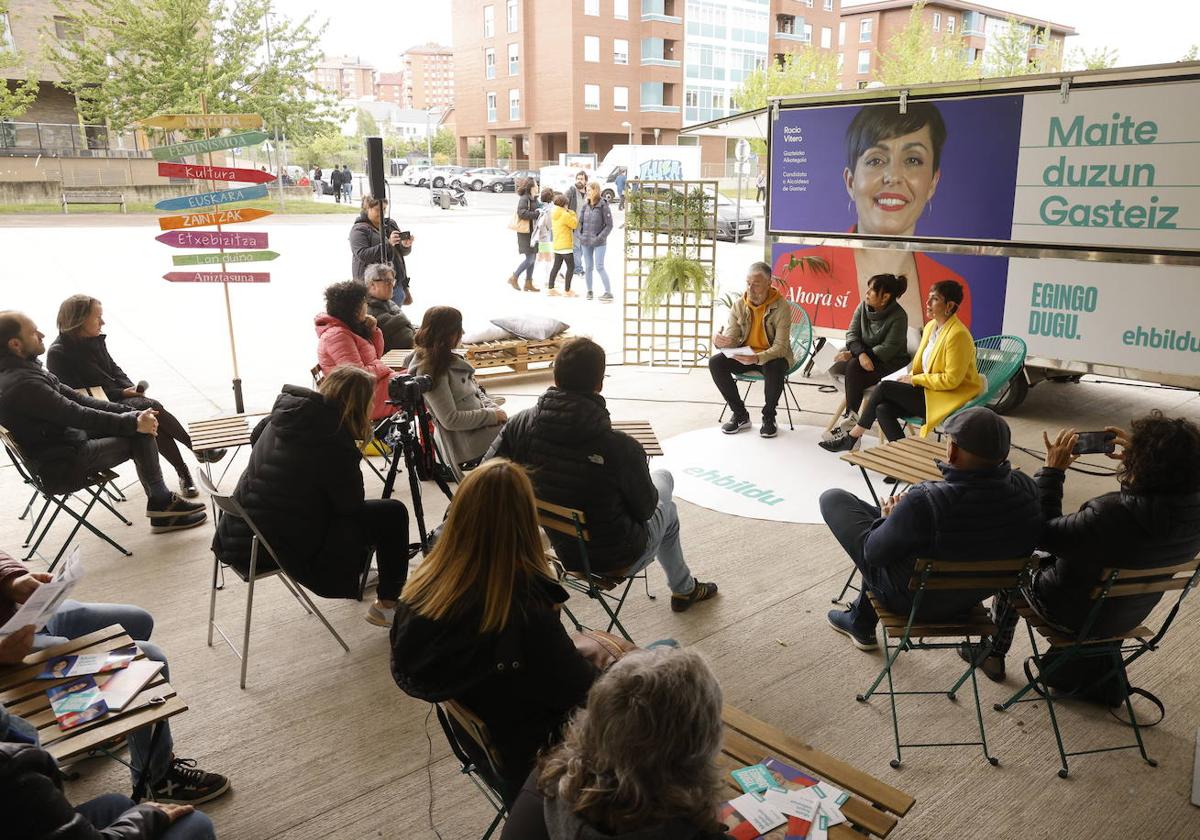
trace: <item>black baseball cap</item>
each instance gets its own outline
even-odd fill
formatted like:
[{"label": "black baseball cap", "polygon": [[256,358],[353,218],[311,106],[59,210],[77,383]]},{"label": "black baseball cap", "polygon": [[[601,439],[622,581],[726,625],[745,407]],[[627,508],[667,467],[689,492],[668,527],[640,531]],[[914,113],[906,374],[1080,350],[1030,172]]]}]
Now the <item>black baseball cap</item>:
[{"label": "black baseball cap", "polygon": [[956,445],[962,449],[982,459],[999,462],[1007,459],[1011,445],[1011,432],[1006,420],[987,407],[973,407],[956,413],[946,420],[942,425],[943,431],[951,437]]}]

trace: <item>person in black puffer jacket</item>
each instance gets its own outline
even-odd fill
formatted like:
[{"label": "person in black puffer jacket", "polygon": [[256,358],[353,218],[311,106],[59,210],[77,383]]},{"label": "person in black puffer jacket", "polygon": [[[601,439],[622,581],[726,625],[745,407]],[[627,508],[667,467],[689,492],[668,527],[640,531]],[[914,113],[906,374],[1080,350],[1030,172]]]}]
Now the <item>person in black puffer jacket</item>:
[{"label": "person in black puffer jacket", "polygon": [[[349,236],[349,242],[352,255],[352,280],[363,280],[367,265],[379,263],[389,264],[394,268],[396,282],[392,300],[399,306],[412,305],[413,299],[410,290],[410,278],[407,272],[405,259],[411,252],[415,236],[401,240],[401,230],[392,219],[384,216],[387,210],[387,202],[366,194],[362,200],[362,211],[353,224]],[[383,235],[381,240],[380,230],[381,218],[383,227]]]},{"label": "person in black puffer jacket", "polygon": [[[398,595],[408,573],[408,524],[405,504],[395,499],[365,500],[358,441],[371,439],[370,409],[374,391],[374,376],[359,368],[343,364],[322,380],[319,393],[297,386],[285,386],[269,415],[252,431],[252,456],[233,493],[278,555],[279,562],[293,579],[324,598],[357,598],[361,576],[374,546],[379,572],[377,599],[366,614],[369,623],[390,627]],[[252,535],[244,520],[222,515],[211,547],[219,559],[245,576],[249,567]],[[259,550],[258,570],[276,568],[268,555]]]},{"label": "person in black puffer jacket", "polygon": [[[1187,419],[1166,417],[1156,410],[1132,423],[1131,432],[1108,426],[1118,449],[1109,456],[1121,461],[1117,474],[1121,489],[1086,501],[1076,513],[1062,514],[1062,498],[1067,469],[1074,461],[1075,432],[1062,430],[1053,442],[1046,436],[1046,466],[1036,474],[1045,526],[1038,547],[1052,553],[1022,590],[1030,606],[1049,623],[1072,637],[1081,631],[1093,605],[1091,593],[1103,568],[1140,568],[1175,565],[1195,558],[1200,551],[1200,427]],[[1164,592],[1114,598],[1103,606],[1088,634],[1094,639],[1118,635],[1138,626],[1162,599]],[[1004,655],[1009,651],[1018,617],[1011,611],[995,642],[994,653],[984,661],[984,672],[996,679],[1004,675]],[[993,604],[998,619],[1009,599],[1000,597]]]},{"label": "person in black puffer jacket", "polygon": [[[457,701],[485,723],[498,754],[501,777],[493,778],[487,758],[479,753],[472,757],[510,805],[531,769],[539,750],[557,740],[570,711],[583,704],[598,671],[576,648],[563,627],[558,609],[568,596],[556,582],[542,549],[530,479],[521,467],[501,458],[485,463],[467,475],[452,503],[440,538],[403,591],[392,632],[391,672],[397,685],[409,695],[429,702]],[[474,751],[470,737],[458,738]]]},{"label": "person in black puffer jacket", "polygon": [[[657,559],[665,571],[672,594],[672,610],[680,612],[717,594],[717,584],[697,581],[686,564],[680,544],[678,514],[672,498],[673,478],[666,470],[649,471],[644,450],[632,437],[614,430],[601,391],[606,363],[604,349],[588,338],[573,338],[563,343],[554,363],[555,386],[546,391],[535,406],[510,418],[485,457],[507,457],[531,469],[539,499],[585,512],[590,537],[586,551],[593,572],[615,577],[634,575]],[[583,568],[575,538],[550,530],[546,531],[560,561],[568,568],[577,571]]]}]

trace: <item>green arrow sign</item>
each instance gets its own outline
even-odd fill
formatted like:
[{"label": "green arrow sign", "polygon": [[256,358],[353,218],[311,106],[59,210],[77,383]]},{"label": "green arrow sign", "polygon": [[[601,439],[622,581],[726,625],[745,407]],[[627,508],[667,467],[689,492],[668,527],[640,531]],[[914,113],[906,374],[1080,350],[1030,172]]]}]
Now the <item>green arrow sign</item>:
[{"label": "green arrow sign", "polygon": [[173,265],[178,266],[190,265],[227,264],[246,262],[269,261],[276,259],[279,255],[276,251],[265,250],[260,251],[248,251],[221,253],[192,254],[173,256]]},{"label": "green arrow sign", "polygon": [[265,141],[268,136],[264,131],[251,131],[155,148],[150,151],[155,160],[172,160],[213,151],[219,151],[238,147],[253,146]]}]

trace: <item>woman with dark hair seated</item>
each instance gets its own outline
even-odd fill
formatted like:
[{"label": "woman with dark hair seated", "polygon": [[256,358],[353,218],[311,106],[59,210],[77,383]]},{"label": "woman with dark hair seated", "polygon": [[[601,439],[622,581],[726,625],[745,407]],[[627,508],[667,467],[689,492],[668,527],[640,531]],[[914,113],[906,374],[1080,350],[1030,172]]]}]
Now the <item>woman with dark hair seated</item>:
[{"label": "woman with dark hair seated", "polygon": [[[181,496],[194,499],[198,493],[179,445],[191,451],[192,441],[182,423],[156,400],[145,397],[111,356],[107,348],[102,305],[100,301],[87,295],[73,295],[61,303],[57,318],[58,336],[47,351],[46,361],[47,369],[69,387],[78,389],[99,386],[108,401],[127,405],[136,410],[155,409],[159,429],[155,439],[159,452],[175,470],[178,476]],[[225,455],[225,450],[214,450],[208,453],[208,460],[218,460]]]},{"label": "woman with dark hair seated", "polygon": [[415,338],[416,349],[406,364],[411,375],[430,375],[433,385],[423,398],[439,428],[446,461],[458,475],[461,465],[478,463],[496,437],[507,416],[476,382],[472,364],[452,351],[461,343],[463,333],[461,312],[453,307],[437,306],[427,310]]},{"label": "woman with dark hair seated", "polygon": [[725,795],[722,770],[716,762],[722,746],[722,691],[705,659],[696,651],[663,647],[628,653],[598,679],[588,695],[586,708],[578,711],[565,732],[562,743],[544,755],[512,808],[500,840],[619,840],[729,840],[724,826],[717,821],[718,808]]},{"label": "woman with dark hair seated", "polygon": [[393,414],[393,406],[388,405],[388,383],[394,372],[380,360],[384,352],[384,339],[374,317],[368,314],[367,289],[362,282],[344,281],[328,286],[325,291],[326,311],[315,318],[315,326],[318,339],[318,364],[323,374],[327,375],[339,366],[349,364],[366,370],[374,377],[375,385],[371,419],[378,420]]},{"label": "woman with dark hair seated", "polygon": [[481,719],[487,727],[500,760],[501,778],[495,780],[507,804],[512,802],[534,764],[538,751],[557,741],[570,712],[583,703],[598,671],[577,649],[561,623],[559,609],[567,597],[546,560],[538,524],[533,487],[524,468],[506,459],[491,459],[466,476],[452,502],[440,538],[403,590],[392,630],[392,674],[398,686],[409,695],[428,702],[457,701]]},{"label": "woman with dark hair seated", "polygon": [[929,317],[912,364],[912,372],[898,379],[881,381],[854,427],[845,436],[820,443],[820,447],[833,452],[850,450],[857,447],[861,438],[877,420],[888,442],[903,438],[902,418],[922,417],[921,436],[925,437],[948,416],[979,395],[985,383],[977,371],[975,347],[971,334],[955,315],[962,300],[963,287],[955,281],[943,281],[934,285],[926,300],[926,312]]},{"label": "woman with dark hair seated", "polygon": [[[285,385],[271,412],[253,429],[251,458],[232,495],[245,508],[291,577],[318,595],[333,598],[358,597],[363,572],[373,547],[380,576],[376,597],[365,618],[378,626],[390,626],[397,598],[408,574],[408,519],[406,506],[397,499],[365,499],[358,441],[371,439],[370,416],[375,383],[370,374],[354,366],[342,366],[328,373],[317,390]],[[211,547],[220,560],[244,573],[248,571],[252,534],[244,520],[222,515]],[[257,569],[272,569],[272,560],[260,550]]]},{"label": "woman with dark hair seated", "polygon": [[[1200,427],[1188,419],[1167,417],[1157,410],[1133,421],[1130,431],[1108,426],[1117,448],[1109,457],[1121,461],[1116,471],[1120,489],[1086,501],[1077,512],[1062,515],[1062,501],[1066,472],[1078,456],[1072,453],[1079,436],[1072,430],[1061,430],[1053,442],[1044,434],[1047,451],[1044,467],[1036,475],[1045,525],[1037,547],[1052,554],[1021,589],[1027,602],[1044,620],[1072,638],[1082,630],[1093,605],[1091,594],[1103,568],[1142,568],[1185,563],[1200,554]],[[1120,597],[1106,602],[1088,633],[1093,639],[1120,635],[1139,625],[1162,599],[1163,592]],[[995,681],[1004,677],[1004,663],[1018,618],[1013,610],[1001,627],[992,654],[983,661],[983,671]],[[997,621],[1011,600],[1001,592],[992,605]],[[973,649],[965,646],[959,652],[966,658],[973,656]]]}]

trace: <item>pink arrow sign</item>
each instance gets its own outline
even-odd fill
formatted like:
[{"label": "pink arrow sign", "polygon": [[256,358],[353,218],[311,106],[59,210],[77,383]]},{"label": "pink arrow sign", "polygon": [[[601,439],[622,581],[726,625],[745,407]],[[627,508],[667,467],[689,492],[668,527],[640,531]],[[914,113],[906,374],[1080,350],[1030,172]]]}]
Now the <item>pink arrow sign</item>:
[{"label": "pink arrow sign", "polygon": [[199,249],[216,248],[259,250],[269,248],[267,232],[218,231],[202,230],[179,230],[156,235],[156,240],[175,248],[195,248]]},{"label": "pink arrow sign", "polygon": [[267,272],[215,272],[202,271],[190,272],[169,272],[163,275],[163,279],[172,282],[207,283],[268,283],[271,275]]},{"label": "pink arrow sign", "polygon": [[267,183],[275,180],[275,176],[260,170],[226,167],[197,165],[168,162],[159,162],[158,167],[159,176],[203,180],[213,180],[250,183]]}]

